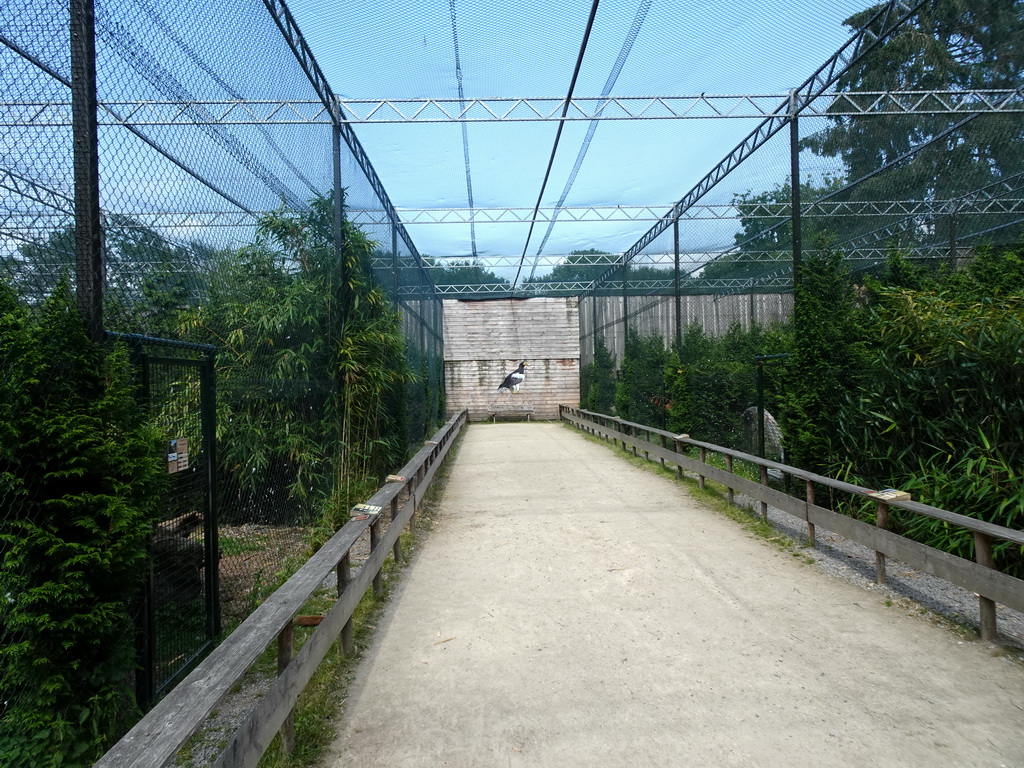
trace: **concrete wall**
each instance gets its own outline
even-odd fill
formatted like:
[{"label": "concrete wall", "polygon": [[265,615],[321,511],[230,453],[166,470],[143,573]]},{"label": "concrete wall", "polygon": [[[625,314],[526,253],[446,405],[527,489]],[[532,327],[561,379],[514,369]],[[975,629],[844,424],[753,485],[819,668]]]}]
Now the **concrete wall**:
[{"label": "concrete wall", "polygon": [[[445,371],[447,408],[449,415],[468,408],[471,420],[488,420],[493,412],[508,408],[532,408],[531,419],[557,419],[559,404],[579,404],[579,314],[577,298],[532,298],[483,301],[444,300]],[[497,388],[508,373],[515,369],[523,359],[527,362],[527,377],[518,393],[498,393]],[[510,412],[505,417],[526,419],[526,415]]]}]

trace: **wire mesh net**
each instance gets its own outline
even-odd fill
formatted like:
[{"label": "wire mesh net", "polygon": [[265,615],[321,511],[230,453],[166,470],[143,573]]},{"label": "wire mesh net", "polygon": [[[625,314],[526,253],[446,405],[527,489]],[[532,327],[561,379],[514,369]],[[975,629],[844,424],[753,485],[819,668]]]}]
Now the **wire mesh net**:
[{"label": "wire mesh net", "polygon": [[[445,415],[441,293],[580,296],[581,398],[588,407],[811,468],[854,473],[866,484],[917,483],[939,505],[962,510],[973,497],[995,499],[979,516],[1024,508],[1020,495],[1020,303],[1024,125],[1020,117],[1024,13],[1016,0],[958,4],[830,0],[814,7],[774,0],[742,13],[709,14],[704,3],[603,1],[586,52],[579,47],[586,6],[454,2],[421,8],[403,0],[336,9],[293,0],[314,48],[332,63],[326,79],[281,3],[100,0],[95,4],[96,105],[80,102],[82,36],[71,16],[87,4],[10,0],[0,7],[3,131],[0,135],[0,277],[5,285],[0,365],[9,370],[0,443],[2,553],[0,646],[16,647],[26,631],[13,614],[24,579],[18,547],[44,495],[25,481],[18,443],[32,437],[22,404],[38,382],[36,343],[71,304],[128,338],[162,449],[183,438],[195,463],[169,479],[152,522],[157,526],[150,604],[128,605],[137,624],[150,612],[150,694],[174,678],[214,634],[218,601],[228,624],[245,616],[295,559],[324,507],[344,511],[350,469],[389,469]],[[193,363],[213,359],[216,412],[202,416],[203,380]],[[96,116],[95,181],[82,163],[83,117]],[[915,479],[902,459],[927,449],[939,469]],[[577,56],[579,99],[558,119],[560,100]],[[857,435],[832,418],[862,406],[870,417]],[[397,375],[386,387],[353,374],[369,363]],[[1000,466],[983,481],[969,470],[983,460]],[[326,81],[336,75],[345,92],[340,107]],[[553,90],[559,97],[530,103],[517,97]],[[209,559],[216,512],[220,560]],[[1019,555],[1000,549],[1001,564],[1020,568]],[[4,683],[5,703],[29,687]],[[81,375],[69,361],[54,374]],[[425,91],[448,101],[423,105]]]},{"label": "wire mesh net", "polygon": [[[162,469],[173,440],[189,447],[190,465],[168,475],[150,540],[148,600],[127,605],[139,646],[139,701],[144,704],[168,688],[227,626],[244,618],[305,552],[328,507],[343,516],[348,501],[339,478],[356,469],[381,475],[400,466],[405,453],[444,420],[440,304],[432,282],[354,134],[333,123],[331,97],[283,8],[242,0],[207,5],[111,0],[95,3],[96,152],[104,266],[102,327],[133,350],[137,400],[145,403],[159,436],[152,458]],[[0,142],[0,278],[18,310],[34,318],[65,286],[81,295],[81,216],[76,217],[76,166],[69,3],[17,0],[0,8],[0,76],[5,124]],[[393,336],[398,356],[381,364],[409,372],[396,381],[400,392],[371,414],[339,410],[337,393],[363,391],[338,372],[346,359],[362,364],[376,353],[351,336],[365,328]],[[11,436],[0,460],[4,568],[12,563],[12,537],[33,514],[32,487],[12,484],[19,475],[17,443]],[[25,354],[6,325],[0,367],[15,370]],[[9,649],[26,637],[12,616],[3,616],[0,645]],[[356,292],[363,298],[358,321],[340,309]],[[4,701],[13,703],[20,694],[4,677]],[[211,379],[203,384],[199,360],[215,366]],[[215,411],[201,413],[201,399],[216,397]],[[4,575],[0,595],[8,596],[15,584]],[[380,223],[354,225],[367,212]]]}]

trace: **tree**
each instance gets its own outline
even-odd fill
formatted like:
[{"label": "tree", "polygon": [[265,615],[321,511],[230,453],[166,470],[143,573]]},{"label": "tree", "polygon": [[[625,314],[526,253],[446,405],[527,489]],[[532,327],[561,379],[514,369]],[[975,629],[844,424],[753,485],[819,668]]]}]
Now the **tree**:
[{"label": "tree", "polygon": [[[525,282],[524,286],[533,287],[543,292],[545,284],[558,283],[581,283],[585,286],[596,280],[614,267],[620,267],[610,273],[606,282],[593,287],[611,293],[622,293],[621,282],[625,273],[630,287],[628,291],[629,295],[645,295],[653,293],[664,294],[672,283],[673,271],[645,265],[630,265],[622,268],[622,256],[594,249],[573,250],[563,262],[555,266],[547,275]],[[654,280],[661,288],[641,287],[636,284]],[[579,290],[564,289],[564,295],[577,295]]]},{"label": "tree", "polygon": [[[927,116],[919,114],[864,118],[830,117],[831,127],[801,142],[817,154],[841,159],[851,182],[869,176],[885,164],[934,139],[938,139],[889,171],[863,182],[849,193],[849,199],[949,199],[982,187],[1002,176],[1022,169],[1024,125],[1012,115],[985,115],[969,121],[966,125],[943,137],[948,128],[964,119],[964,114]],[[1018,88],[1024,71],[1024,4],[1019,0],[938,0],[922,7],[912,23],[903,26],[838,82],[838,91],[909,91]],[[852,29],[863,25],[881,6],[873,6],[843,22]]]},{"label": "tree", "polygon": [[[182,324],[190,340],[218,345],[218,454],[223,488],[237,496],[242,508],[253,504],[280,523],[287,498],[299,514],[326,504],[340,510],[351,489],[401,463],[408,446],[406,387],[410,379],[400,318],[374,280],[369,260],[375,244],[345,218],[340,253],[334,248],[332,197],[316,197],[305,212],[283,208],[260,218],[256,243],[215,259],[206,301],[189,311]],[[274,499],[273,510],[267,509],[265,500]]]},{"label": "tree", "polygon": [[614,359],[602,338],[599,334],[594,340],[594,360],[582,368],[580,376],[581,406],[585,409],[607,414],[611,413],[615,404],[615,392]]},{"label": "tree", "polygon": [[857,297],[841,253],[832,249],[823,249],[810,255],[801,263],[795,298],[793,352],[786,360],[783,376],[783,389],[778,420],[785,438],[787,461],[796,466],[825,474],[837,464],[840,450],[836,442],[839,429],[839,407],[843,394],[859,381],[863,368]]},{"label": "tree", "polygon": [[0,282],[0,357],[6,365],[0,390],[0,494],[6,510],[0,521],[0,621],[4,634],[0,655],[0,686],[5,699],[0,718],[0,760],[4,765],[91,766],[135,715],[135,703],[127,686],[135,666],[132,608],[148,566],[147,544],[160,508],[166,474],[159,461],[159,435],[151,427],[136,398],[134,376],[123,347],[107,354],[89,339],[67,282],[60,282],[35,316],[18,304],[9,288]]}]

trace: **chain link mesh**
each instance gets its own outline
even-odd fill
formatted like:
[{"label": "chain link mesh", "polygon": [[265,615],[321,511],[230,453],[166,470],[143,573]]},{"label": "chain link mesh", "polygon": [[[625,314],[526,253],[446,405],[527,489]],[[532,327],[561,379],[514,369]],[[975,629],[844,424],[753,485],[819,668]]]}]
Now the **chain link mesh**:
[{"label": "chain link mesh", "polygon": [[[133,606],[147,680],[138,691],[143,702],[172,683],[219,632],[218,602],[227,626],[244,618],[306,549],[336,480],[325,439],[314,430],[333,417],[329,400],[337,382],[324,366],[286,369],[288,354],[300,355],[301,307],[294,302],[306,265],[268,232],[268,223],[288,218],[313,230],[318,200],[379,213],[388,224],[343,230],[342,251],[366,240],[368,274],[396,313],[409,376],[403,397],[406,417],[387,421],[401,432],[382,436],[393,443],[392,459],[430,434],[444,416],[441,301],[359,147],[338,140],[336,188],[335,145],[330,115],[300,124],[228,113],[231,102],[323,101],[325,95],[312,85],[307,62],[298,59],[267,6],[255,0],[236,0],[202,5],[131,0],[98,0],[95,5],[99,187],[105,267],[103,327],[131,339],[149,407],[164,441],[185,437],[190,447],[191,468],[172,475],[151,545],[153,581],[149,608]],[[75,173],[68,2],[15,0],[0,7],[0,84],[8,123],[0,139],[0,280],[10,286],[21,308],[35,314],[63,281],[76,287]],[[217,497],[208,504],[199,361],[215,354],[218,436]],[[0,524],[20,519],[31,488],[17,494],[0,485]],[[211,594],[206,551],[214,511],[219,525],[219,593]],[[268,338],[258,339],[261,318],[249,314],[258,307],[272,307],[287,325]],[[306,241],[326,254],[338,244],[337,233],[317,231]],[[170,108],[174,120],[140,119],[148,103]],[[0,458],[0,476],[12,470],[17,446],[6,446]],[[339,332],[343,318],[327,306],[327,335]],[[0,647],[19,639],[1,622]],[[18,698],[19,690],[3,690],[5,702]],[[0,357],[5,372],[16,361]]]}]

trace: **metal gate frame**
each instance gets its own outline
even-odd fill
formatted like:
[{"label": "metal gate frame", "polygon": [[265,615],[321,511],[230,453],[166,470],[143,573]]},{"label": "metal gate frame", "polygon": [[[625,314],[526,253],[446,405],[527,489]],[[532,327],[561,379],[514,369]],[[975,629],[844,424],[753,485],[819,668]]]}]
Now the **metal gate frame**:
[{"label": "metal gate frame", "polygon": [[[153,369],[163,366],[192,369],[198,372],[199,384],[200,426],[202,450],[193,456],[201,465],[200,473],[205,486],[203,494],[203,562],[205,574],[203,581],[204,613],[204,639],[172,672],[159,679],[157,670],[158,656],[157,646],[156,587],[152,558],[140,604],[137,625],[137,642],[136,699],[141,709],[147,710],[215,647],[222,630],[220,608],[218,518],[218,507],[216,477],[216,417],[215,346],[187,343],[139,335],[107,332],[106,339],[127,343],[138,378],[140,399],[148,409],[151,403],[153,382]],[[152,347],[190,352],[194,356],[177,356],[154,354],[147,350]]]}]

